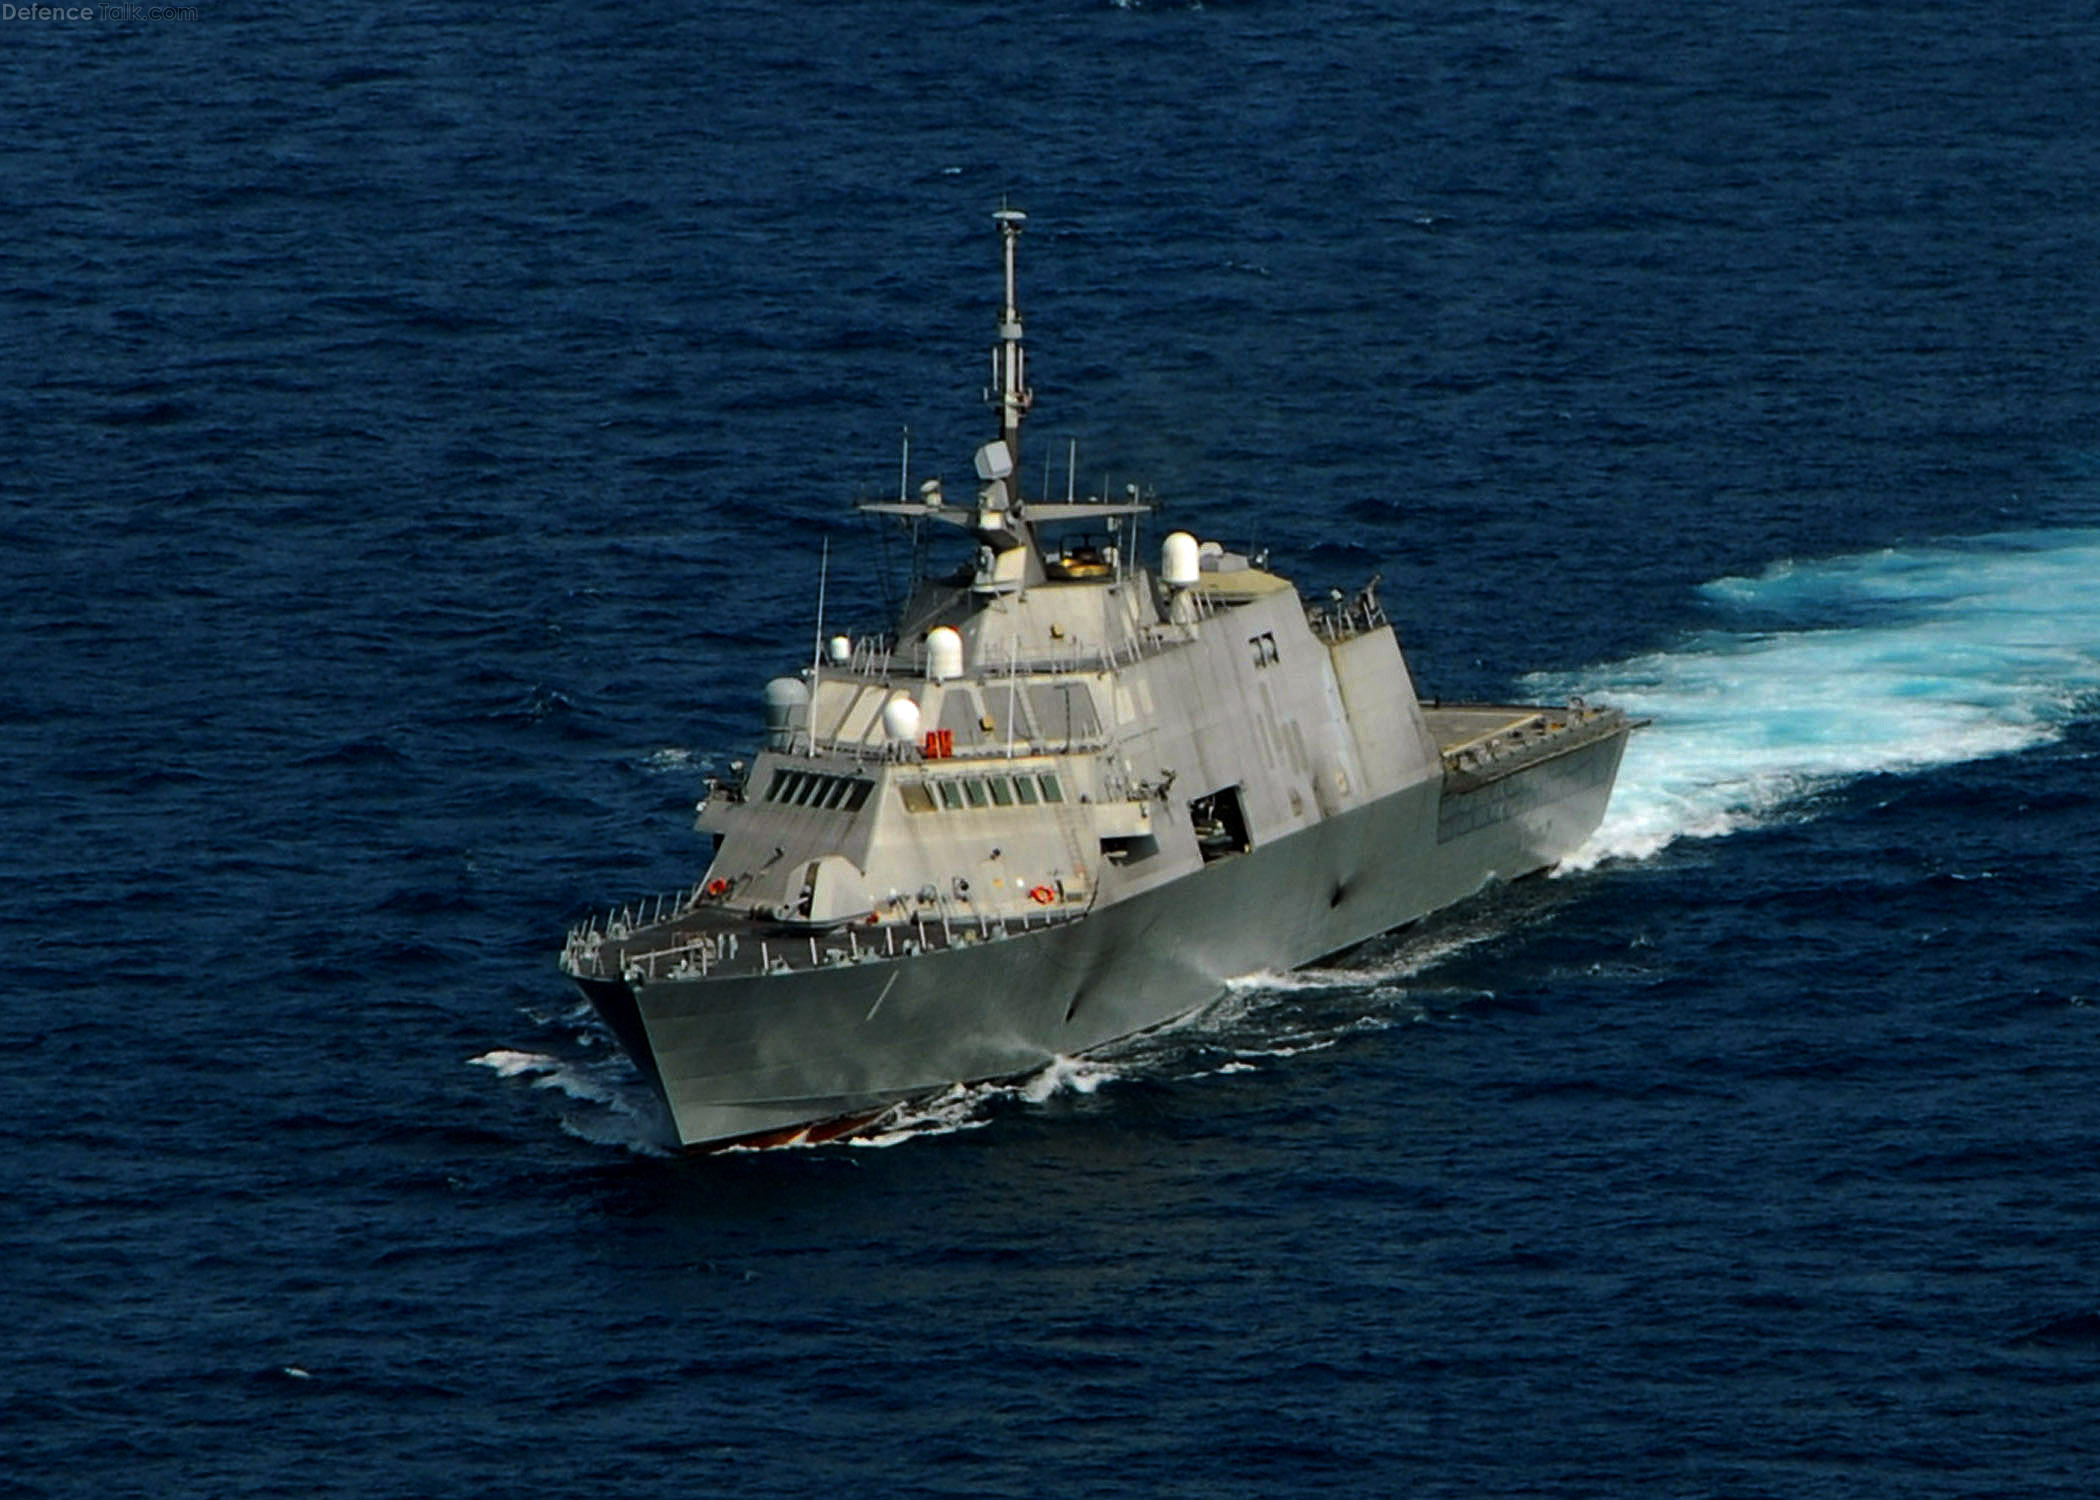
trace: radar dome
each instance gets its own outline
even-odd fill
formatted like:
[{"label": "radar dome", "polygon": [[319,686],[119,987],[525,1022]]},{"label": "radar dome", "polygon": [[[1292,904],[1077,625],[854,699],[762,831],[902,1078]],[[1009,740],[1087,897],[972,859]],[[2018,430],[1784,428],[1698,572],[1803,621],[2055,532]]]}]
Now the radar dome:
[{"label": "radar dome", "polygon": [[909,696],[900,693],[891,697],[883,706],[881,717],[884,734],[890,742],[911,744],[917,742],[921,720],[918,706]]},{"label": "radar dome", "polygon": [[1200,579],[1200,549],[1196,538],[1188,532],[1176,531],[1166,537],[1162,546],[1162,579],[1170,588],[1183,589],[1194,587]]},{"label": "radar dome", "polygon": [[768,682],[764,690],[764,712],[768,747],[777,751],[791,748],[797,732],[806,727],[810,697],[807,685],[796,677],[779,677]]},{"label": "radar dome", "polygon": [[951,627],[941,626],[932,630],[927,637],[927,676],[930,681],[941,682],[962,676],[963,670],[963,645],[959,633]]}]

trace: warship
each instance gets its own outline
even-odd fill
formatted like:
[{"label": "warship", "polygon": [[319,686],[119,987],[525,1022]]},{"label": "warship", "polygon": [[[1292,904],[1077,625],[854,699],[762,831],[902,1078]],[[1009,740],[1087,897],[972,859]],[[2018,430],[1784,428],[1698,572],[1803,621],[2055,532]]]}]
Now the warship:
[{"label": "warship", "polygon": [[695,820],[713,855],[691,888],[594,917],[570,931],[559,962],[660,1095],[685,1148],[818,1142],[871,1128],[892,1110],[959,1084],[1013,1078],[1175,1020],[1216,1001],[1234,977],[1307,965],[1503,882],[1553,867],[1601,822],[1632,722],[1610,707],[1421,703],[1373,581],[1310,601],[1257,557],[1176,530],[1162,537],[1156,572],[1138,555],[1145,500],[1066,491],[1025,498],[1018,480],[1022,423],[1031,406],[1015,283],[1021,211],[997,212],[1005,281],[987,394],[999,431],[975,451],[972,493],[950,499],[934,479],[897,497],[859,507],[921,528],[953,526],[974,543],[974,557],[950,576],[920,579],[889,632],[825,637],[820,616],[811,663],[766,685],[764,748],[709,782]]}]

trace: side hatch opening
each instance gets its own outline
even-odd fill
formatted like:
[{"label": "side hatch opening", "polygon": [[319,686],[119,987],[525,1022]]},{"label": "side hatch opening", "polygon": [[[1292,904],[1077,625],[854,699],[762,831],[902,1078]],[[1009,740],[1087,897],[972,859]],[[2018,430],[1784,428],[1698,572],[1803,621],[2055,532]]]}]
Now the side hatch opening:
[{"label": "side hatch opening", "polygon": [[1191,800],[1189,810],[1200,854],[1205,863],[1251,851],[1252,847],[1241,803],[1239,785],[1234,785]]}]

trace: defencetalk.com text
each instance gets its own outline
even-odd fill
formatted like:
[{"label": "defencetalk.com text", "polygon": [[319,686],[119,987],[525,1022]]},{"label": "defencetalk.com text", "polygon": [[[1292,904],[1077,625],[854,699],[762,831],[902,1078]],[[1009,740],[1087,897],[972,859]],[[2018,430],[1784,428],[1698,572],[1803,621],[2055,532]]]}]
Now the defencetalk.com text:
[{"label": "defencetalk.com text", "polygon": [[200,13],[198,7],[119,4],[68,6],[7,4],[0,4],[0,23],[19,21],[33,22],[91,23],[96,22],[197,21]]}]

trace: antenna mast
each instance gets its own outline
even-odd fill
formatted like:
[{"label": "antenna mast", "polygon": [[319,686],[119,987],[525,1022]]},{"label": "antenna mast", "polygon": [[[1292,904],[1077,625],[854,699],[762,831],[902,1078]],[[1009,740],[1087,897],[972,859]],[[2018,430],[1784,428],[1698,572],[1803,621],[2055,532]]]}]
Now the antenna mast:
[{"label": "antenna mast", "polygon": [[1004,269],[1004,301],[998,324],[998,342],[993,352],[994,384],[990,396],[1000,415],[1000,437],[1006,445],[1017,480],[1019,469],[1019,433],[1023,415],[1032,403],[1032,392],[1026,387],[1022,323],[1016,296],[1016,245],[1027,216],[1022,211],[1003,206],[994,215],[1002,237]]},{"label": "antenna mast", "polygon": [[813,685],[820,675],[823,657],[824,637],[823,622],[828,574],[828,534],[823,540],[820,567],[820,580],[816,616],[815,637],[810,675]]}]

